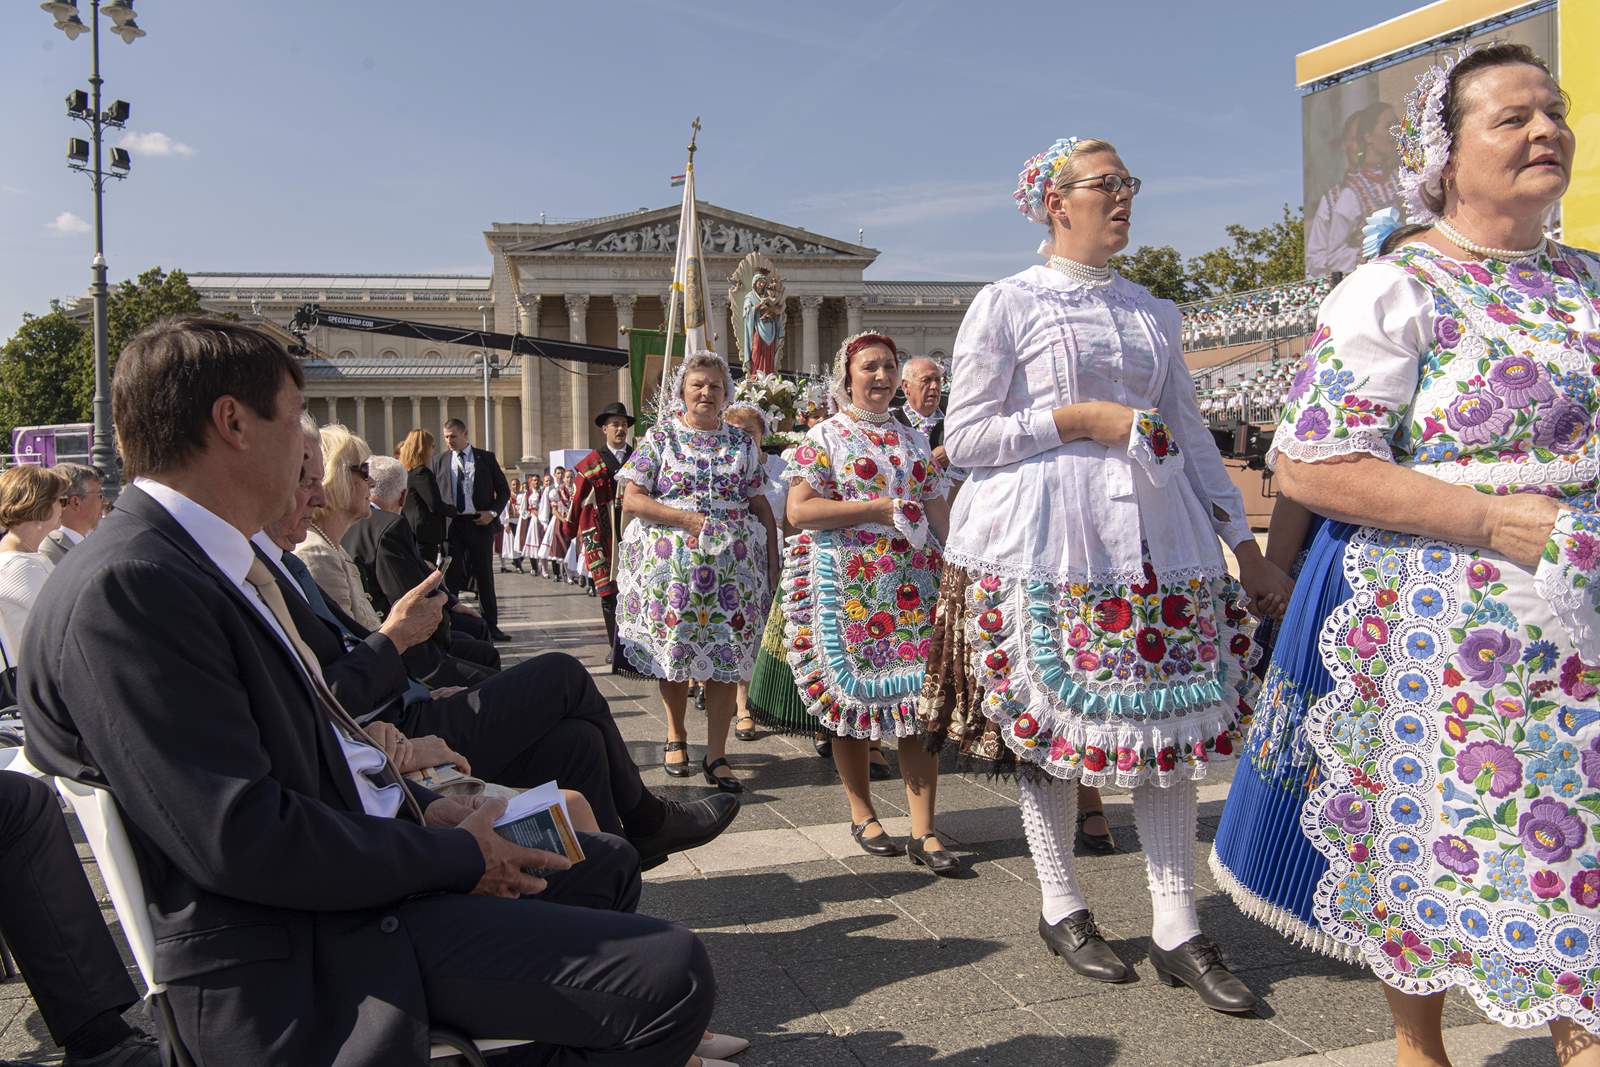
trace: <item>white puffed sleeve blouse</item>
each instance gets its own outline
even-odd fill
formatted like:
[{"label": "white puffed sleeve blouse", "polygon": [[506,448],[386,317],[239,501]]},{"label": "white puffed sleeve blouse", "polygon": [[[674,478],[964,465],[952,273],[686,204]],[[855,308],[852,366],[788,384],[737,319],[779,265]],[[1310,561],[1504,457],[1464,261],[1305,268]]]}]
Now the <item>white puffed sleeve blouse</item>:
[{"label": "white puffed sleeve blouse", "polygon": [[[1143,580],[1146,558],[1159,575],[1215,576],[1226,572],[1217,537],[1235,546],[1251,537],[1241,494],[1228,477],[1210,431],[1199,412],[1178,341],[1181,322],[1176,306],[1114,273],[1111,282],[1093,286],[1046,267],[1034,267],[983,288],[969,309],[955,343],[945,445],[951,464],[970,470],[972,476],[955,501],[945,559],[972,572],[1051,581],[1118,582]],[[1108,401],[1158,413],[1168,433],[1153,456],[1149,432],[1141,436],[1138,425],[1128,445],[1109,448],[1089,439],[1061,443],[1052,418],[1055,407],[1085,401]]]}]

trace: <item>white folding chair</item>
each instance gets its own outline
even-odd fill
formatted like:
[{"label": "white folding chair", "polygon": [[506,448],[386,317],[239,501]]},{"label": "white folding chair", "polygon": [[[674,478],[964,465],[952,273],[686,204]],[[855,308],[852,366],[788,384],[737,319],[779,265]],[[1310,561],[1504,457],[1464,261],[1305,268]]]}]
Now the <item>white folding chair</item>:
[{"label": "white folding chair", "polygon": [[[178,1041],[174,1020],[165,997],[165,986],[154,979],[153,954],[154,938],[136,858],[113,796],[105,789],[58,776],[55,785],[79,819],[87,842],[96,860],[140,972],[146,984],[153,1015],[159,1019],[182,1067],[195,1067],[192,1059]],[[473,1039],[442,1027],[431,1031],[430,1060],[461,1056],[472,1067],[488,1067],[482,1053],[534,1043],[526,1039]]]}]

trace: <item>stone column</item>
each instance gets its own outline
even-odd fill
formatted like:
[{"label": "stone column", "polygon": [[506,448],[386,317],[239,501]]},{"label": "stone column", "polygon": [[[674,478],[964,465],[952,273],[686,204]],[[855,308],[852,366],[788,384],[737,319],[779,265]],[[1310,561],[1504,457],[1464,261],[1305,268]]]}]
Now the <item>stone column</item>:
[{"label": "stone column", "polygon": [[[578,365],[570,378],[569,402],[572,414],[571,429],[568,447],[576,449],[585,447],[588,440],[587,415],[589,408],[589,385],[586,365]],[[563,296],[569,317],[569,339],[576,343],[587,343],[586,317],[589,295],[584,293],[568,293]]]},{"label": "stone column", "polygon": [[383,405],[383,420],[384,444],[382,450],[384,455],[392,455],[393,450],[396,443],[394,425],[394,397],[385,395],[382,399]]},{"label": "stone column", "polygon": [[714,292],[710,296],[710,313],[711,317],[710,332],[715,335],[711,347],[715,351],[731,362],[738,355],[737,348],[729,328],[729,305],[725,294],[720,295]]},{"label": "stone column", "polygon": [[[411,423],[413,429],[425,428],[422,425],[422,418],[421,397],[413,393],[410,399],[411,405]],[[435,434],[436,447],[437,445],[437,434]]]},{"label": "stone column", "polygon": [[[616,293],[612,297],[615,306],[619,332],[618,343],[624,350],[629,348],[628,335],[622,331],[633,326],[637,298],[637,294],[627,293]],[[617,399],[630,409],[630,413],[637,415],[632,409],[630,369],[625,366],[617,374]]]},{"label": "stone column", "polygon": [[[539,461],[541,451],[538,436],[538,420],[542,399],[539,358],[524,353],[520,357],[521,427],[521,442],[520,451],[523,469],[532,470]],[[527,294],[519,298],[519,331],[525,336],[536,336],[540,298],[537,294]]]},{"label": "stone column", "polygon": [[339,397],[329,395],[326,399],[327,411],[327,418],[324,420],[326,425],[339,422],[338,405]]},{"label": "stone column", "polygon": [[438,419],[441,430],[435,433],[437,445],[438,449],[444,449],[444,445],[441,434],[443,423],[450,417],[449,406],[449,398],[446,394],[438,396],[439,410],[439,414]]},{"label": "stone column", "polygon": [[465,420],[467,427],[467,433],[468,439],[486,448],[488,447],[488,442],[480,439],[477,433],[477,426],[475,396],[470,393],[464,397],[466,412]]},{"label": "stone column", "polygon": [[491,446],[491,450],[495,451],[498,456],[506,457],[506,465],[512,465],[515,461],[510,458],[510,454],[505,447],[507,435],[504,419],[504,398],[496,396],[492,398],[493,416],[491,424],[496,431],[495,435],[496,439]]},{"label": "stone column", "polygon": [[846,327],[847,336],[856,334],[862,331],[862,316],[865,300],[860,296],[846,296],[845,305],[847,322]]},{"label": "stone column", "polygon": [[365,409],[366,397],[358,395],[355,399],[355,435],[367,440]]},{"label": "stone column", "polygon": [[808,373],[816,375],[822,373],[820,346],[819,313],[823,297],[814,295],[799,296],[802,315],[802,367]]}]

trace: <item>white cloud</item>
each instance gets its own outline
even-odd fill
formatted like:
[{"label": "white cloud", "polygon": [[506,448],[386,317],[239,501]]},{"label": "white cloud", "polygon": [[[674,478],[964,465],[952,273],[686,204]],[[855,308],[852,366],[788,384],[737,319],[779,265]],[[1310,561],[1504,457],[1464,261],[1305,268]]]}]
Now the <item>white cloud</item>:
[{"label": "white cloud", "polygon": [[89,222],[69,211],[64,211],[48,224],[48,228],[61,235],[79,235],[91,232],[92,228]]},{"label": "white cloud", "polygon": [[166,134],[158,131],[143,133],[128,131],[122,137],[118,145],[133,152],[152,157],[175,156],[189,157],[194,155],[194,149],[185,143],[173,139]]}]

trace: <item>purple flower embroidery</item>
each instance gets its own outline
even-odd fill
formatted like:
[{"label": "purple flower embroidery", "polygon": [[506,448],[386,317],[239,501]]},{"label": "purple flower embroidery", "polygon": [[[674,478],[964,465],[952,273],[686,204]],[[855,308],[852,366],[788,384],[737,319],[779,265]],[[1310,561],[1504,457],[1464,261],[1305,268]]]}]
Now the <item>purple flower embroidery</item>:
[{"label": "purple flower embroidery", "polygon": [[667,602],[670,607],[676,610],[680,610],[686,605],[688,598],[688,590],[682,583],[674,582],[669,585],[667,593]]},{"label": "purple flower embroidery", "polygon": [[666,559],[670,557],[672,550],[672,543],[667,537],[662,537],[657,539],[654,545],[654,551],[656,556],[661,559]]},{"label": "purple flower embroidery", "polygon": [[731,547],[733,555],[736,560],[741,562],[747,558],[749,549],[745,541],[741,539],[734,541]]},{"label": "purple flower embroidery", "polygon": [[1581,531],[1575,533],[1566,546],[1565,555],[1574,568],[1581,571],[1593,570],[1600,561],[1600,542],[1592,535]]},{"label": "purple flower embroidery", "polygon": [[1446,420],[1450,427],[1457,431],[1462,444],[1482,445],[1507,432],[1513,423],[1513,416],[1495,394],[1480,390],[1474,390],[1458,395],[1446,409]]},{"label": "purple flower embroidery", "polygon": [[1552,280],[1540,270],[1524,265],[1512,265],[1507,272],[1507,277],[1513,287],[1533,297],[1543,297],[1553,294],[1555,290]]},{"label": "purple flower embroidery", "polygon": [[1328,412],[1323,408],[1315,406],[1306,409],[1301,413],[1295,425],[1294,433],[1296,440],[1312,442],[1319,441],[1328,436],[1331,422]]},{"label": "purple flower embroidery", "polygon": [[1554,399],[1555,393],[1542,368],[1534,361],[1523,355],[1514,355],[1503,359],[1491,366],[1488,376],[1490,388],[1504,399],[1507,405],[1514,408],[1527,406],[1531,402],[1541,402]]},{"label": "purple flower embroidery", "polygon": [[716,571],[711,565],[698,565],[691,572],[691,582],[695,591],[703,594],[711,591],[716,586]]},{"label": "purple flower embroidery", "polygon": [[1582,821],[1567,805],[1554,798],[1541,797],[1534,800],[1527,811],[1520,816],[1517,828],[1518,836],[1532,857],[1548,862],[1559,862],[1567,860],[1576,848],[1583,843],[1586,833]]},{"label": "purple flower embroidery", "polygon": [[1475,263],[1466,263],[1461,265],[1466,274],[1474,280],[1483,285],[1491,285],[1494,280],[1491,274],[1481,266]]},{"label": "purple flower embroidery", "polygon": [[739,605],[738,590],[734,584],[730,583],[721,586],[718,593],[719,606],[725,611],[734,611]]},{"label": "purple flower embroidery", "polygon": [[1286,398],[1290,402],[1297,401],[1307,392],[1315,378],[1314,360],[1309,360],[1301,366],[1294,378]]},{"label": "purple flower embroidery", "polygon": [[1335,796],[1325,804],[1323,811],[1330,821],[1337,825],[1347,834],[1356,835],[1364,834],[1371,825],[1371,810],[1364,801],[1350,794],[1341,793]]},{"label": "purple flower embroidery", "polygon": [[1500,578],[1500,571],[1493,563],[1486,560],[1476,560],[1467,567],[1467,578],[1469,586],[1474,589],[1480,589]]},{"label": "purple flower embroidery", "polygon": [[1561,877],[1557,872],[1547,869],[1536,871],[1530,878],[1530,886],[1534,895],[1540,899],[1550,899],[1560,895],[1565,886]]},{"label": "purple flower embroidery", "polygon": [[1435,319],[1434,328],[1435,337],[1440,346],[1447,349],[1455,347],[1460,341],[1462,334],[1459,323],[1456,319],[1446,316],[1441,316]]},{"label": "purple flower embroidery", "polygon": [[1561,453],[1575,452],[1588,436],[1589,417],[1585,408],[1578,403],[1562,398],[1541,413],[1533,429],[1533,444]]},{"label": "purple flower embroidery", "polygon": [[1465,875],[1474,873],[1479,866],[1478,851],[1462,837],[1455,835],[1445,835],[1433,843],[1432,850],[1435,859],[1444,867],[1456,873]]},{"label": "purple flower embroidery", "polygon": [[1600,788],[1600,738],[1594,738],[1582,752],[1580,762],[1586,784],[1590,789]]},{"label": "purple flower embroidery", "polygon": [[1507,668],[1515,664],[1521,651],[1521,643],[1502,630],[1484,628],[1473,631],[1458,648],[1456,658],[1463,673],[1477,683],[1488,686],[1498,685],[1505,680]]},{"label": "purple flower embroidery", "polygon": [[1490,774],[1488,792],[1497,798],[1506,796],[1522,785],[1522,767],[1511,747],[1496,742],[1484,740],[1473,742],[1463,747],[1458,754],[1456,775],[1462,781],[1471,785],[1486,769]]},{"label": "purple flower embroidery", "polygon": [[1592,909],[1600,905],[1600,869],[1585,869],[1572,876],[1569,885],[1569,892],[1573,900],[1581,906]]}]

